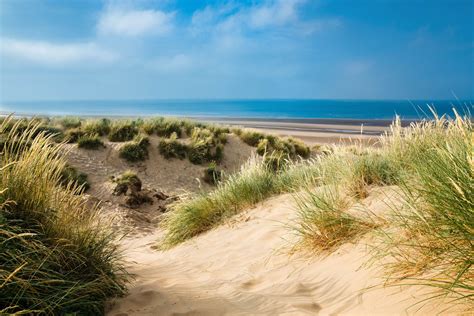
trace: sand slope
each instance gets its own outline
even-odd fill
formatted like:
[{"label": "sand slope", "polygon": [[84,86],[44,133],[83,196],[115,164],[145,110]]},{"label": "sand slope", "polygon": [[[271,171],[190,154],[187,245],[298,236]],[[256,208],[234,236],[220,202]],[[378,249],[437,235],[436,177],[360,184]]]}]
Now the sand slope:
[{"label": "sand slope", "polygon": [[[115,301],[108,315],[122,316],[131,315],[330,315],[338,314],[351,315],[406,315],[408,309],[419,296],[416,288],[402,289],[395,287],[364,292],[363,289],[379,282],[375,268],[360,267],[367,259],[367,250],[363,240],[356,245],[348,244],[329,256],[324,257],[305,254],[297,252],[289,256],[295,237],[285,226],[291,222],[295,212],[290,195],[282,195],[271,199],[249,211],[241,214],[230,222],[168,251],[161,252],[152,249],[160,233],[124,240],[124,245],[131,272],[136,274],[137,278],[130,288],[130,294],[126,297]],[[365,201],[369,208],[380,210],[386,207],[383,201],[383,193],[373,194]],[[419,314],[431,314],[440,310],[440,306],[430,305],[421,310]],[[408,314],[416,311],[409,309]]]}]

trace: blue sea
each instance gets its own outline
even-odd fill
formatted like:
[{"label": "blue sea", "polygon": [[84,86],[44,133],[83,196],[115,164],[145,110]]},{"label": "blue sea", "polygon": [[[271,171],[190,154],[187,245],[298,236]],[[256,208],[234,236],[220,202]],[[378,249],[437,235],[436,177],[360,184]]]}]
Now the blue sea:
[{"label": "blue sea", "polygon": [[438,114],[447,114],[452,116],[454,107],[460,112],[472,111],[473,105],[472,101],[446,100],[331,100],[313,99],[309,100],[291,99],[265,99],[251,100],[213,99],[211,100],[124,100],[42,101],[30,101],[2,102],[0,109],[1,114],[14,113],[20,115],[73,115],[96,116],[150,116],[154,115],[200,117],[225,117],[282,119],[287,118],[365,119],[393,119],[396,114],[405,119],[416,119],[425,118],[431,115],[429,107],[435,108]]}]

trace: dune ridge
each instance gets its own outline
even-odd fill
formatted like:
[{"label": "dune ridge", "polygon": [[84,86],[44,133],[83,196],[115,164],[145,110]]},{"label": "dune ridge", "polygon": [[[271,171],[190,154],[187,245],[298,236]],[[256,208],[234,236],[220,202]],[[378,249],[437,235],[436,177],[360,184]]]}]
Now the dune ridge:
[{"label": "dune ridge", "polygon": [[[395,287],[367,290],[373,286],[382,284],[378,274],[378,268],[366,266],[369,250],[365,245],[364,239],[355,244],[346,244],[329,256],[317,256],[299,251],[292,251],[296,236],[288,229],[294,219],[294,202],[289,193],[269,199],[251,210],[240,214],[223,225],[167,251],[158,251],[154,249],[161,232],[124,240],[123,244],[130,272],[136,275],[128,296],[114,301],[107,315],[114,316],[137,315],[340,315],[402,315],[421,306],[413,306],[419,299],[425,289],[415,287],[405,288]],[[382,213],[386,210],[387,189],[372,192],[364,202],[367,208]],[[421,309],[421,314],[432,314],[442,309],[439,304],[432,302]]]}]

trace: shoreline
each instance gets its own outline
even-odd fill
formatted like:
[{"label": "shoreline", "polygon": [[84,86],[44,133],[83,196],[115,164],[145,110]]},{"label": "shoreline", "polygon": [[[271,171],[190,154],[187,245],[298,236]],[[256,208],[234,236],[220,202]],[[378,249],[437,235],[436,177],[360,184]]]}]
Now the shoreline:
[{"label": "shoreline", "polygon": [[[349,143],[356,141],[360,141],[371,144],[375,143],[379,136],[388,131],[393,120],[383,119],[315,118],[270,118],[248,117],[217,117],[195,116],[175,116],[155,115],[165,117],[185,119],[225,125],[252,129],[285,137],[295,137],[300,139],[311,145],[318,144]],[[154,117],[152,116],[93,115],[78,115],[73,117],[87,118],[132,119]],[[15,114],[14,117],[63,117],[61,116],[52,116],[29,114]],[[406,127],[417,120],[410,119],[408,120],[402,120],[402,125]],[[9,115],[1,111],[0,116],[4,117]]]}]

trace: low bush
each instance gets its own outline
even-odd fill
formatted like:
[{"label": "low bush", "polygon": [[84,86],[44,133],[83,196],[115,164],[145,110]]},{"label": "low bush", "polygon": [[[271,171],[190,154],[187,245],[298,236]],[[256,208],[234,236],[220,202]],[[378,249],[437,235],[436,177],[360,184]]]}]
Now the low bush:
[{"label": "low bush", "polygon": [[104,143],[102,141],[98,135],[85,135],[80,137],[79,136],[77,143],[78,143],[78,147],[81,148],[95,150],[99,149],[101,147],[105,147]]},{"label": "low bush", "polygon": [[158,146],[160,154],[161,154],[167,159],[174,158],[185,159],[188,151],[188,147],[184,144],[177,140],[177,135],[174,134],[173,133],[169,139],[163,139],[159,142],[159,146]]},{"label": "low bush", "polygon": [[65,117],[59,119],[59,123],[62,127],[62,128],[66,130],[71,129],[75,129],[81,127],[81,125],[82,123],[80,118],[76,117]]},{"label": "low bush", "polygon": [[[265,138],[265,135],[262,133],[254,131],[248,130],[244,130],[238,135],[242,141],[251,146],[256,147],[259,143],[261,140]],[[235,128],[234,131],[235,133]]]},{"label": "low bush", "polygon": [[101,119],[87,120],[83,123],[82,128],[86,134],[104,136],[109,135],[111,122],[109,119],[103,118]]},{"label": "low bush", "polygon": [[110,127],[110,131],[108,135],[108,139],[113,142],[123,142],[132,140],[138,133],[139,131],[136,125],[133,121],[113,121]]},{"label": "low bush", "polygon": [[148,147],[150,143],[148,138],[140,135],[134,139],[134,141],[125,144],[120,148],[119,152],[119,156],[124,159],[130,162],[134,162],[143,161],[148,158]]},{"label": "low bush", "polygon": [[66,131],[65,134],[64,139],[65,137],[66,142],[71,143],[76,143],[79,139],[81,137],[85,136],[86,134],[84,131],[78,128],[71,128]]},{"label": "low bush", "polygon": [[87,174],[77,171],[77,169],[69,165],[66,165],[61,172],[61,184],[65,187],[70,188],[73,190],[77,190],[78,194],[85,192],[90,188],[90,184],[87,180]]},{"label": "low bush", "polygon": [[259,155],[270,154],[275,154],[279,156],[285,156],[289,158],[295,158],[300,157],[305,158],[309,158],[310,154],[310,148],[300,141],[293,138],[282,139],[272,135],[267,135],[258,142],[257,148],[257,152]]},{"label": "low bush", "polygon": [[221,181],[222,177],[222,171],[218,169],[218,168],[215,162],[211,162],[208,167],[204,170],[204,176],[203,178],[206,183],[212,184],[214,185]]},{"label": "low bush", "polygon": [[224,152],[224,146],[221,142],[222,136],[226,134],[219,134],[219,137],[212,131],[206,128],[194,128],[191,137],[191,143],[188,148],[188,157],[191,162],[195,164],[201,164],[212,161],[216,162],[220,162],[223,158]]}]

